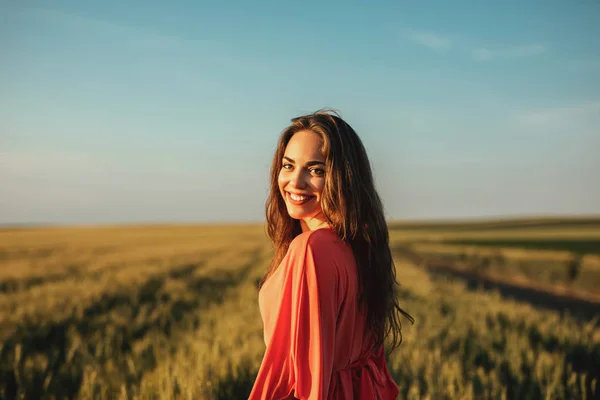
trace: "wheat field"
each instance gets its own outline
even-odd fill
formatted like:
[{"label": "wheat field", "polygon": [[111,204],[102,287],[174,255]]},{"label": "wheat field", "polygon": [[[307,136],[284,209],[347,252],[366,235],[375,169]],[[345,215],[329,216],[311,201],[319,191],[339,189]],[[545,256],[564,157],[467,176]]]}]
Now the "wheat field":
[{"label": "wheat field", "polygon": [[[88,227],[68,228],[10,229],[0,230],[0,398],[53,399],[244,399],[248,395],[265,349],[257,300],[257,283],[267,267],[272,251],[262,226],[179,226]],[[502,298],[499,293],[471,289],[462,281],[433,275],[399,257],[396,261],[401,306],[416,319],[414,326],[404,319],[402,345],[387,358],[402,399],[591,399],[600,395],[600,328],[596,322]]]}]

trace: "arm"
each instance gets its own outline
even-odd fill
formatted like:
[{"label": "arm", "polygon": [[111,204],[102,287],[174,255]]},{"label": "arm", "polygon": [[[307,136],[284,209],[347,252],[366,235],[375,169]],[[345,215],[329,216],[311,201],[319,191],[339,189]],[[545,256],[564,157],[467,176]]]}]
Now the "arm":
[{"label": "arm", "polygon": [[270,341],[268,345],[249,400],[283,399],[290,396],[303,400],[323,399],[327,397],[333,369],[333,357],[336,322],[339,306],[338,298],[339,272],[326,246],[313,240],[314,235],[292,243],[289,256],[279,268],[284,268],[284,285],[282,289],[282,296]]}]

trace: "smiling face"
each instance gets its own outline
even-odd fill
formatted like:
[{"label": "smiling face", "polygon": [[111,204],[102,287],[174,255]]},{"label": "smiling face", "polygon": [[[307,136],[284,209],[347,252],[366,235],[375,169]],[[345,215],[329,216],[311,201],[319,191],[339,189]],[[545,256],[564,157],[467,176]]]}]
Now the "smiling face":
[{"label": "smiling face", "polygon": [[325,184],[325,158],[321,152],[322,140],[318,135],[311,131],[303,130],[294,134],[289,141],[285,149],[280,172],[278,178],[278,184],[281,195],[285,201],[287,211],[292,218],[299,220],[303,231],[316,229],[326,226],[326,220],[323,214],[321,206],[322,195]]}]

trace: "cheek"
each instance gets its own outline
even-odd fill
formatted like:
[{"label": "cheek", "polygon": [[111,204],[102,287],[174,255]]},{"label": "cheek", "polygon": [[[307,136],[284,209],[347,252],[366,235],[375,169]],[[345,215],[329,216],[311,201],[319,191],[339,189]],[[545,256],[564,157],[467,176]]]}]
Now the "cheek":
[{"label": "cheek", "polygon": [[323,179],[318,179],[320,180],[315,183],[314,188],[315,192],[318,193],[319,196],[322,196],[325,184]]},{"label": "cheek", "polygon": [[283,174],[280,172],[278,176],[278,186],[281,192],[284,188],[286,183]]}]

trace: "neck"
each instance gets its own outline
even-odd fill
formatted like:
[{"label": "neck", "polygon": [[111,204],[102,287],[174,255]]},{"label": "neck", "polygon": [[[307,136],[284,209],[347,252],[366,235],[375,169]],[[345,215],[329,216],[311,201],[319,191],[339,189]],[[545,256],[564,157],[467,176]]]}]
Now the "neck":
[{"label": "neck", "polygon": [[316,218],[317,217],[309,219],[303,220],[300,221],[302,232],[313,231],[319,229],[328,227],[329,225],[324,219]]}]

